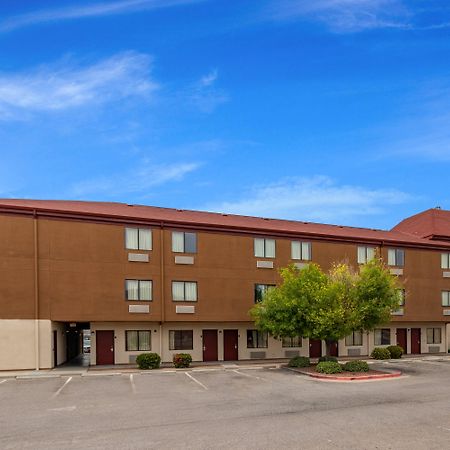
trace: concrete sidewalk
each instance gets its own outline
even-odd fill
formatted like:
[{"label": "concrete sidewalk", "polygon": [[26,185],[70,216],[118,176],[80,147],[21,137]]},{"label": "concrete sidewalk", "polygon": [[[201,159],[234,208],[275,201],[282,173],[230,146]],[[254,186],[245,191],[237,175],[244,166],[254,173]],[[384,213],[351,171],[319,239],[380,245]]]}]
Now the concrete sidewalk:
[{"label": "concrete sidewalk", "polygon": [[[30,370],[14,371],[0,371],[0,379],[11,378],[23,379],[38,378],[51,378],[67,376],[104,376],[119,375],[129,373],[151,373],[151,370],[142,370],[133,365],[120,365],[98,366],[85,367],[67,366],[64,365],[53,369]],[[288,363],[289,359],[273,359],[271,360],[261,360],[222,362],[193,362],[189,369],[175,369],[171,363],[163,363],[157,372],[173,372],[178,370],[183,371],[189,370],[194,371],[207,371],[232,369],[241,368],[267,368],[272,367],[277,368]],[[376,360],[369,358],[338,358],[339,362],[343,362],[354,359],[360,359],[370,364],[396,362],[401,361],[405,362],[424,361],[450,361],[450,355],[446,354],[436,354],[428,355],[407,355],[402,357],[401,360]],[[317,359],[311,359],[311,362],[317,362]]]}]

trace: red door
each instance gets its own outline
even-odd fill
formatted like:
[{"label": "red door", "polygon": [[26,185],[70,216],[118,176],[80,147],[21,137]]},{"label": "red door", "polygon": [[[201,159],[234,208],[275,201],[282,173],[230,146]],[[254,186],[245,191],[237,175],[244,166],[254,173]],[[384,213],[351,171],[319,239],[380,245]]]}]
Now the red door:
[{"label": "red door", "polygon": [[420,354],[421,352],[421,329],[419,328],[412,328],[411,331],[411,353],[414,354]]},{"label": "red door", "polygon": [[238,360],[238,330],[224,330],[224,361],[233,361]]},{"label": "red door", "polygon": [[218,343],[217,330],[203,330],[202,334],[203,340],[203,361],[218,361]]},{"label": "red door", "polygon": [[114,355],[114,331],[106,331],[102,330],[100,331],[96,331],[96,365],[107,365],[114,364],[115,360]]},{"label": "red door", "polygon": [[333,341],[331,344],[330,349],[330,356],[337,357],[338,357],[338,343],[337,341]]},{"label": "red door", "polygon": [[396,337],[397,345],[401,347],[402,347],[404,353],[406,354],[407,352],[407,329],[405,328],[397,328],[396,333]]},{"label": "red door", "polygon": [[317,339],[309,339],[309,351],[310,357],[315,358],[322,356],[322,341]]}]

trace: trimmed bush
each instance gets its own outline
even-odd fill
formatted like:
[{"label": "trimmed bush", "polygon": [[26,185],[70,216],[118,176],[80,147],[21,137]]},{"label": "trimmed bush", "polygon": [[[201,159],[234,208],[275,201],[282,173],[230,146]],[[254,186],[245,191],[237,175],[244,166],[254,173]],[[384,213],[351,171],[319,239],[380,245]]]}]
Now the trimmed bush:
[{"label": "trimmed bush", "polygon": [[322,362],[338,362],[338,359],[336,357],[330,356],[321,356],[318,361],[319,363]]},{"label": "trimmed bush", "polygon": [[192,357],[190,354],[186,353],[178,353],[173,356],[173,363],[176,369],[177,368],[188,368],[190,365],[192,361]]},{"label": "trimmed bush", "polygon": [[142,353],[136,357],[136,362],[139,368],[144,370],[151,369],[157,369],[160,367],[161,357],[156,353]]},{"label": "trimmed bush", "polygon": [[375,359],[381,360],[390,359],[391,357],[391,355],[388,349],[386,348],[381,347],[378,347],[374,348],[371,354],[371,357]]},{"label": "trimmed bush", "polygon": [[400,359],[402,356],[404,352],[404,350],[401,346],[395,345],[391,345],[393,346],[388,346],[387,349],[389,351],[390,355],[391,358],[396,359]]},{"label": "trimmed bush", "polygon": [[340,373],[343,371],[342,367],[339,363],[331,361],[325,361],[317,364],[316,369],[316,371],[321,373],[330,374]]},{"label": "trimmed bush", "polygon": [[300,356],[296,356],[289,361],[288,366],[291,367],[309,367],[310,365],[310,359],[307,357]]},{"label": "trimmed bush", "polygon": [[365,372],[369,371],[369,367],[367,363],[367,362],[359,360],[353,360],[347,362],[343,365],[343,369],[344,371],[353,372]]}]

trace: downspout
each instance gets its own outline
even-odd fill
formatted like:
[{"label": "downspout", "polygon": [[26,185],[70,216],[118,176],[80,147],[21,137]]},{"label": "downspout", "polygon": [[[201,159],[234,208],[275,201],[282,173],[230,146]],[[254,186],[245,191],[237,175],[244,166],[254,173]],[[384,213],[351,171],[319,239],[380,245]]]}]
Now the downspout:
[{"label": "downspout", "polygon": [[165,291],[164,260],[164,225],[161,220],[160,227],[160,274],[161,310],[161,318],[159,331],[160,337],[160,349],[159,353],[163,361],[163,325],[165,318]]},{"label": "downspout", "polygon": [[39,259],[38,250],[38,222],[36,208],[33,211],[33,224],[34,246],[34,298],[35,338],[35,369],[38,371],[40,368],[40,349],[39,326],[39,264],[38,257]]}]

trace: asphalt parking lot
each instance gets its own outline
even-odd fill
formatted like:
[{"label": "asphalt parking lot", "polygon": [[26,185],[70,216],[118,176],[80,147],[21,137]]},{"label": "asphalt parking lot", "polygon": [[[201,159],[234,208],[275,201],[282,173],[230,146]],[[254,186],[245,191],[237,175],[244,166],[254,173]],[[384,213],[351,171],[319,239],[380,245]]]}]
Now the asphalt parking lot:
[{"label": "asphalt parking lot", "polygon": [[100,375],[29,379],[0,379],[0,449],[119,448],[123,449],[176,448],[208,449],[212,448],[259,449],[301,448],[310,449],[437,449],[450,448],[450,360],[405,361],[385,363],[385,367],[401,369],[406,376],[391,380],[342,383],[315,380],[282,368],[235,367],[172,372],[155,371],[143,374]]}]

